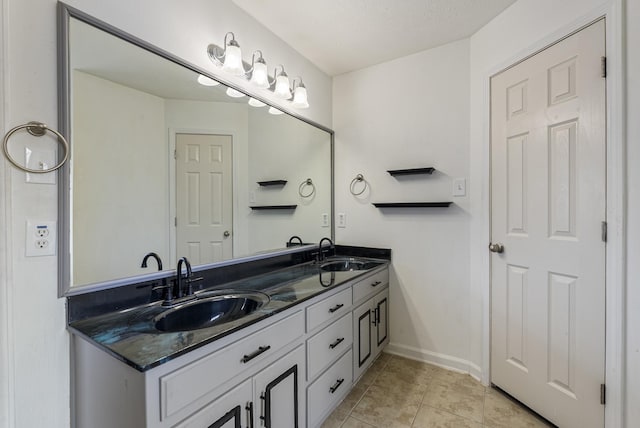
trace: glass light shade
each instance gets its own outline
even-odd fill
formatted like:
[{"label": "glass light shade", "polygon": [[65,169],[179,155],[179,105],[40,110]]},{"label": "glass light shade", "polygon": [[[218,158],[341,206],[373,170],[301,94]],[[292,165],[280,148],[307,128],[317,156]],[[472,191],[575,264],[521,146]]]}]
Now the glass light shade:
[{"label": "glass light shade", "polygon": [[220,83],[208,77],[203,75],[199,75],[197,79],[197,82],[202,85],[207,86],[216,86],[220,84]]},{"label": "glass light shade", "polygon": [[283,73],[276,77],[276,84],[274,92],[277,97],[284,99],[290,99],[292,96],[289,87],[289,80],[287,75]]},{"label": "glass light shade", "polygon": [[307,108],[309,107],[306,88],[300,84],[294,91],[292,106],[298,108]]},{"label": "glass light shade", "polygon": [[239,46],[230,44],[226,48],[225,56],[224,61],[222,68],[224,71],[234,75],[245,75],[245,70],[242,61],[241,51]]},{"label": "glass light shade", "polygon": [[227,87],[226,94],[229,96],[235,98],[240,98],[245,96],[245,94],[241,92],[229,87],[228,89]]},{"label": "glass light shade", "polygon": [[251,77],[251,83],[260,88],[264,89],[269,87],[270,85],[268,80],[267,67],[264,62],[255,62],[253,70]]},{"label": "glass light shade", "polygon": [[250,98],[248,102],[249,105],[255,107],[262,107],[266,105],[266,104],[256,99],[252,98]]},{"label": "glass light shade", "polygon": [[269,107],[268,113],[275,115],[280,115],[284,113],[280,110],[273,107]]}]

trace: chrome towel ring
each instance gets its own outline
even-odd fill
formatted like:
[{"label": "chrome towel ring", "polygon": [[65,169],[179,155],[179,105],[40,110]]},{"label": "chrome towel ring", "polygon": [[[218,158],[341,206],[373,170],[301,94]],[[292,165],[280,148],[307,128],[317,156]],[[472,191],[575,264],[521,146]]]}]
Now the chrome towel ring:
[{"label": "chrome towel ring", "polygon": [[[69,144],[62,134],[50,128],[46,124],[39,122],[33,121],[25,124],[17,126],[8,131],[3,140],[3,151],[9,162],[19,169],[29,173],[47,173],[52,172],[60,168],[65,164],[69,157]],[[8,146],[9,138],[16,132],[25,128],[31,135],[38,137],[45,135],[47,131],[51,132],[57,136],[57,141],[63,146],[64,152],[63,158],[56,166],[46,169],[34,169],[28,168],[20,164],[10,156]]]},{"label": "chrome towel ring", "polygon": [[[314,184],[311,178],[307,178],[307,179],[303,181],[300,185],[298,190],[299,194],[302,198],[306,198],[310,197],[315,193],[316,189]],[[310,192],[306,193],[304,191],[306,186],[311,188]]]},{"label": "chrome towel ring", "polygon": [[[350,188],[350,193],[355,196],[358,196],[364,193],[368,186],[368,182],[365,180],[363,175],[361,174],[357,174],[355,178],[351,181]],[[360,182],[364,183],[361,190],[358,192],[355,191],[355,186],[356,188],[357,183],[362,183]]]}]

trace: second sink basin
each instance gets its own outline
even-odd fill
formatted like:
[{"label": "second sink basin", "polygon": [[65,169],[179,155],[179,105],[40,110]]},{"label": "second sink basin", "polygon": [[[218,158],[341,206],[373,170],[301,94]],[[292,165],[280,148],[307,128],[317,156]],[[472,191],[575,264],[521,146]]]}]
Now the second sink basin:
[{"label": "second sink basin", "polygon": [[367,270],[381,265],[383,263],[375,261],[362,260],[351,258],[345,258],[343,259],[339,259],[329,260],[322,264],[320,268],[325,271],[348,271]]},{"label": "second sink basin", "polygon": [[269,297],[263,293],[253,292],[249,293],[237,293],[213,296],[192,301],[166,311],[154,318],[155,329],[165,332],[173,332],[186,331],[205,328],[235,320],[252,313],[270,301]]}]

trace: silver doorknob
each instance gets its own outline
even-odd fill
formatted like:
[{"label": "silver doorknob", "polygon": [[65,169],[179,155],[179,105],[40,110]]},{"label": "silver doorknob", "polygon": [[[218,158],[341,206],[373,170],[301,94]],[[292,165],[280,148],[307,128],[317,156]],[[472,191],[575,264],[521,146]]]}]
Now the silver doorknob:
[{"label": "silver doorknob", "polygon": [[225,238],[230,236],[230,232],[229,231],[225,231],[224,230],[223,235]]},{"label": "silver doorknob", "polygon": [[489,244],[489,249],[491,252],[498,253],[503,253],[504,249],[504,247],[502,244],[498,243],[494,244]]}]

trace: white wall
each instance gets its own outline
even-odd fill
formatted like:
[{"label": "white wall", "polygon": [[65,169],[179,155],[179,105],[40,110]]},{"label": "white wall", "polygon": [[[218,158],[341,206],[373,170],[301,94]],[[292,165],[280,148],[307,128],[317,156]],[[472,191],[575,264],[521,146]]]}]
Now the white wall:
[{"label": "white wall", "polygon": [[[255,201],[250,205],[298,205],[294,211],[266,210],[248,212],[248,221],[251,253],[283,247],[292,235],[300,236],[304,242],[318,243],[322,237],[330,237],[330,227],[322,227],[321,217],[324,212],[330,217],[331,197],[330,138],[328,133],[285,115],[272,116],[264,109],[249,108],[249,189],[253,193]],[[299,185],[308,178],[312,178],[316,190],[311,196],[304,198],[299,195]],[[259,187],[257,181],[287,179],[287,183],[284,187],[278,186]],[[312,191],[311,187],[305,186],[301,191],[306,195]]]},{"label": "white wall", "polygon": [[[453,177],[468,177],[469,106],[469,40],[464,40],[334,78],[334,129],[336,133],[336,211],[347,215],[347,227],[335,229],[338,243],[392,248],[390,350],[468,371],[469,315],[469,232],[468,197],[451,197]],[[456,203],[448,208],[394,209],[378,210],[370,202],[425,201],[452,201]],[[391,177],[385,170],[429,166],[437,168],[433,176]],[[361,172],[371,187],[360,198],[349,193],[350,181]]]},{"label": "white wall", "polygon": [[165,99],[81,72],[73,71],[73,107],[72,134],[74,138],[73,155],[72,188],[74,204],[72,212],[73,284],[82,285],[146,273],[140,267],[141,258],[149,251],[156,251],[163,260],[169,260],[170,252],[169,225],[169,196],[166,188],[168,181],[167,167],[169,151],[166,144],[165,119]]},{"label": "white wall", "polygon": [[[51,427],[68,427],[70,423],[69,396],[69,344],[65,318],[65,301],[57,297],[57,257],[25,258],[25,219],[57,219],[57,194],[55,186],[24,184],[24,175],[1,160],[0,183],[2,189],[0,218],[2,231],[0,245],[0,329],[0,426],[25,427],[40,426],[44,420]],[[208,60],[205,50],[209,42],[222,43],[225,32],[234,31],[247,57],[253,49],[261,48],[271,65],[284,63],[291,75],[303,75],[312,107],[302,114],[329,127],[331,123],[331,80],[291,48],[227,0],[192,0],[187,3],[151,0],[111,0],[68,0],[69,4],[127,31],[204,68],[217,72]],[[3,130],[37,119],[57,128],[56,17],[56,0],[2,0],[3,79],[2,84]],[[11,152],[17,157],[26,144],[35,143],[32,138],[15,138]]]},{"label": "white wall", "polygon": [[627,87],[627,180],[628,197],[627,218],[627,285],[627,350],[627,358],[626,417],[627,427],[635,427],[640,426],[640,362],[640,305],[640,238],[640,169],[638,165],[640,161],[640,119],[640,20],[640,2],[636,0],[627,0],[626,24],[627,28],[627,65],[626,69]]}]

